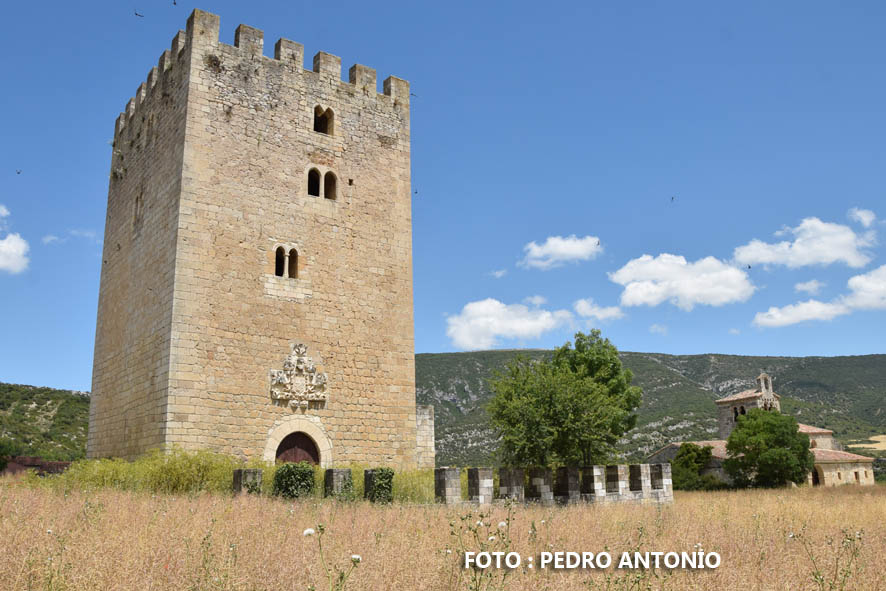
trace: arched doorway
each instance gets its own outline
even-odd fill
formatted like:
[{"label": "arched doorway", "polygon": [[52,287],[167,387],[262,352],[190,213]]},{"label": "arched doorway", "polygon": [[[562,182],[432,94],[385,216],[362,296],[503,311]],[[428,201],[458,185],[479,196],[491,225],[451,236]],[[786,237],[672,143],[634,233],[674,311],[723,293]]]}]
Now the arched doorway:
[{"label": "arched doorway", "polygon": [[819,471],[819,467],[814,467],[812,471],[812,482],[813,486],[818,486],[822,485],[822,480]]},{"label": "arched doorway", "polygon": [[294,432],[283,438],[276,450],[276,463],[293,462],[308,462],[315,465],[320,463],[320,456],[318,448],[315,442],[306,434],[302,432]]}]

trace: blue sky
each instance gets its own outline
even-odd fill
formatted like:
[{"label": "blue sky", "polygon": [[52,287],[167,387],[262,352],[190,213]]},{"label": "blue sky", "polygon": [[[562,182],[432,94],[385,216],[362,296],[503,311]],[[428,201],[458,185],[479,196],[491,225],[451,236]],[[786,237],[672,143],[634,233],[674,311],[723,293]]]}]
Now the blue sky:
[{"label": "blue sky", "polygon": [[266,54],[280,36],[304,43],[307,60],[320,50],[341,56],[344,68],[359,62],[411,81],[414,245],[416,351],[433,352],[483,348],[556,347],[577,331],[598,326],[621,350],[776,355],[829,355],[881,353],[886,316],[886,278],[884,157],[886,153],[886,41],[881,33],[886,11],[883,3],[759,2],[533,3],[442,3],[166,2],[138,0],[134,2],[15,3],[5,7],[0,159],[0,381],[89,390],[113,122],[195,6],[221,15],[221,40],[230,43],[239,22],[265,30]]}]

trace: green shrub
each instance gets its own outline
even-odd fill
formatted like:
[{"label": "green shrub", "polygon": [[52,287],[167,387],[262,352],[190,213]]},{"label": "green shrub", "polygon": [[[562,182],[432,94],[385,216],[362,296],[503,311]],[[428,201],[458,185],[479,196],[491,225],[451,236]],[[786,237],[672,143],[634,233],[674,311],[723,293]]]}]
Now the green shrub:
[{"label": "green shrub", "polygon": [[314,466],[306,462],[300,462],[298,463],[286,463],[277,467],[274,476],[273,494],[279,496],[289,499],[306,497],[312,495],[316,489],[315,472]]},{"label": "green shrub", "polygon": [[370,483],[372,487],[364,492],[366,499],[374,503],[391,503],[393,499],[394,470],[390,468],[376,468],[372,470],[373,477]]}]

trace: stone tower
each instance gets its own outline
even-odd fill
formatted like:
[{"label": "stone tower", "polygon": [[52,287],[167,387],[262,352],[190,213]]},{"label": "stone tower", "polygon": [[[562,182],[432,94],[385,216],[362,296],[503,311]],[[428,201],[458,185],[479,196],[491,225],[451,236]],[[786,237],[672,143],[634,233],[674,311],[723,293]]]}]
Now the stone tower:
[{"label": "stone tower", "polygon": [[739,416],[746,414],[752,408],[759,408],[763,410],[780,412],[780,398],[772,389],[772,377],[763,372],[756,378],[757,388],[747,390],[722,398],[715,401],[718,407],[718,429],[720,439],[727,439],[738,420]]},{"label": "stone tower", "polygon": [[420,412],[416,427],[411,230],[409,88],[407,81],[389,76],[378,94],[375,70],[358,64],[349,68],[349,82],[342,82],[340,57],[321,52],[314,56],[312,70],[303,69],[303,46],[283,38],[276,42],[273,60],[263,55],[263,32],[240,24],[233,46],[219,42],[219,17],[196,9],[117,119],[114,136],[96,336],[88,442],[88,457],[133,457],[153,447],[177,445],[187,449],[204,448],[248,458],[311,460],[325,466],[355,462],[402,467],[433,464],[432,413]]}]

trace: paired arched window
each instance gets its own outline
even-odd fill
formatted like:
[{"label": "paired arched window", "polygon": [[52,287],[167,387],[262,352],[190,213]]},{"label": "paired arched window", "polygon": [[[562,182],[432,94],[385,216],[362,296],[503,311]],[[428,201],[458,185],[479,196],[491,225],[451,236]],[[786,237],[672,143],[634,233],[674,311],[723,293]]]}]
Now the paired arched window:
[{"label": "paired arched window", "polygon": [[275,252],[275,274],[278,278],[287,276],[294,279],[298,277],[298,254],[296,249],[289,249],[288,259],[286,250],[283,246],[279,246]]},{"label": "paired arched window", "polygon": [[333,135],[334,127],[334,111],[330,108],[324,109],[321,105],[316,105],[314,111],[314,131],[320,133],[329,135]]},{"label": "paired arched window", "polygon": [[334,200],[337,198],[337,176],[332,172],[326,172],[322,177],[320,171],[315,168],[311,168],[308,173],[308,196],[321,196],[321,177],[322,181],[323,196],[327,199]]}]

